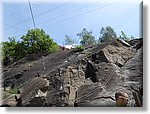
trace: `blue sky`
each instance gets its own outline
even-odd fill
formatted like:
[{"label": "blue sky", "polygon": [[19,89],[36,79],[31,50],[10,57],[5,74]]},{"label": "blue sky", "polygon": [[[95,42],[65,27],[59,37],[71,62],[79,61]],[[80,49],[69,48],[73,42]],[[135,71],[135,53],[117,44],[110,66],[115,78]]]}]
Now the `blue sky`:
[{"label": "blue sky", "polygon": [[[92,30],[93,34],[96,38],[97,40],[100,35],[99,32],[101,28],[102,27],[111,26],[116,32],[119,37],[120,34],[120,30],[124,31],[129,37],[131,35],[135,37],[140,37],[140,9],[139,5],[141,1],[141,0],[131,1],[126,2],[122,0],[116,0],[104,1],[106,2],[99,0],[88,0],[80,2],[79,0],[72,0],[75,2],[71,2],[66,0],[55,0],[55,2],[51,0],[38,1],[38,0],[34,1],[30,0],[32,6],[33,12],[35,19],[36,27],[44,29],[46,33],[50,35],[57,43],[62,44],[64,40],[64,37],[66,34],[77,40],[79,43],[78,37],[75,35],[78,33],[84,28],[88,30]],[[2,20],[3,30],[3,41],[7,40],[9,36],[16,36],[18,39],[23,35],[27,33],[27,30],[33,28],[33,25],[29,8],[28,2],[11,2],[8,0],[2,2],[3,13],[2,14],[3,22]]]}]

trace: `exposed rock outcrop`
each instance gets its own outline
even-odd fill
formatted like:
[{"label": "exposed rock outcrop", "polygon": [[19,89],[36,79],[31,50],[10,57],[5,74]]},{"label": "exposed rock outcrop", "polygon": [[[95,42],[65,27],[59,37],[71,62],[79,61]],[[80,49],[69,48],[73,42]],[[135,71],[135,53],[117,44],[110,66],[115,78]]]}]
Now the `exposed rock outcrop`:
[{"label": "exposed rock outcrop", "polygon": [[[134,97],[132,93],[131,86],[136,89],[142,86],[143,80],[142,82],[143,77],[142,54],[143,50],[142,45],[142,40],[127,42],[130,44],[128,45],[116,40],[110,42],[94,45],[86,47],[83,51],[65,50],[61,52],[55,54],[43,56],[37,60],[24,62],[19,61],[19,63],[14,65],[15,66],[5,68],[4,73],[4,78],[3,82],[5,87],[10,87],[14,82],[14,88],[17,87],[21,90],[20,98],[21,98],[23,106],[58,106],[56,107],[65,106],[115,106],[115,93],[120,90],[128,92],[129,97],[129,101],[128,106],[134,106],[135,102]],[[40,77],[35,77],[37,70]]]}]

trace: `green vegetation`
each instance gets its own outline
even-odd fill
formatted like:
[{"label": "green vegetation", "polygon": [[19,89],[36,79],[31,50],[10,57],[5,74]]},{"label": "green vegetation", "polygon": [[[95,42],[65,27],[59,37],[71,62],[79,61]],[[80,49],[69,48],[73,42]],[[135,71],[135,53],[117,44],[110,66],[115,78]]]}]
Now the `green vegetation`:
[{"label": "green vegetation", "polygon": [[76,46],[75,49],[84,49],[84,46]]},{"label": "green vegetation", "polygon": [[76,46],[73,50],[73,52],[79,52],[84,50],[84,46]]},{"label": "green vegetation", "polygon": [[5,90],[5,92],[12,94],[17,94],[18,90],[18,88],[12,88],[14,89]]},{"label": "green vegetation", "polygon": [[[31,54],[35,54],[41,52],[55,53],[55,52],[59,51],[60,47],[59,46],[56,42],[54,42],[52,38],[47,34],[45,32],[43,29],[38,29],[32,29],[28,30],[26,35],[24,35],[17,41],[15,37],[11,37],[7,38],[10,40],[3,42],[1,42],[1,45],[0,45],[3,51],[2,52],[2,56],[1,58],[4,64],[8,65],[8,63],[12,63],[10,61],[14,62],[26,56]],[[73,51],[80,51],[84,50],[84,46],[85,46],[98,43],[99,42],[106,42],[115,39],[122,39],[126,41],[127,41],[134,38],[132,35],[130,39],[122,30],[121,33],[121,34],[119,38],[117,37],[116,33],[112,27],[108,26],[106,27],[102,27],[100,31],[100,36],[97,42],[92,31],[89,31],[85,28],[80,32],[76,34],[79,37],[80,43],[81,46],[77,46]],[[70,37],[71,36],[65,35],[64,44],[66,45],[70,45],[75,44],[75,40]]]},{"label": "green vegetation", "polygon": [[75,44],[75,40],[70,37],[72,36],[65,35],[65,39],[64,44],[66,45],[70,45]]},{"label": "green vegetation", "polygon": [[81,45],[83,46],[92,45],[90,44],[95,44],[96,42],[95,37],[91,34],[93,34],[92,31],[87,31],[85,27],[81,32],[76,35],[79,36],[80,42]]},{"label": "green vegetation", "polygon": [[[58,49],[58,45],[54,42],[52,38],[50,38],[50,36],[45,33],[44,30],[40,29],[30,29],[32,30],[28,30],[27,34],[21,37],[23,43],[27,52],[27,53],[31,54],[39,52],[44,52],[42,51],[47,52],[54,52]],[[54,49],[55,48],[57,49]]]},{"label": "green vegetation", "polygon": [[6,62],[6,64],[10,62],[10,60],[11,58],[13,62],[20,59],[21,58],[22,58],[29,54],[34,54],[40,52],[46,52],[53,53],[58,51],[59,49],[59,47],[57,43],[53,41],[53,40],[50,36],[45,33],[43,29],[30,29],[32,30],[28,30],[27,34],[22,36],[20,41],[15,41],[17,40],[13,37],[8,39],[10,40],[9,41],[3,42],[2,43],[2,50],[3,48],[2,56],[3,54],[2,60],[4,61],[4,65]]},{"label": "green vegetation", "polygon": [[12,95],[12,93],[9,93],[5,91],[3,91],[2,95],[2,99],[5,99]]},{"label": "green vegetation", "polygon": [[122,31],[121,30],[121,34],[119,38],[124,40],[127,41],[134,39],[134,38],[131,34],[131,37],[129,37]]},{"label": "green vegetation", "polygon": [[106,42],[117,38],[116,31],[115,33],[114,29],[109,26],[105,27],[106,28],[102,27],[100,31],[100,35],[99,42]]},{"label": "green vegetation", "polygon": [[121,30],[121,34],[120,38],[124,40],[128,40],[127,35],[122,31]]}]

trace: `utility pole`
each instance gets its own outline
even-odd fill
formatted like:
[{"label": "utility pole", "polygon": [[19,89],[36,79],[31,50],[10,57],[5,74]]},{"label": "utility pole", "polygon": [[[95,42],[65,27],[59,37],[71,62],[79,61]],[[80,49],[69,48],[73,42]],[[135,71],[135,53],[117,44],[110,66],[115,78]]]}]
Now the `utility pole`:
[{"label": "utility pole", "polygon": [[32,9],[30,2],[30,0],[28,0],[30,10],[33,23],[34,27],[35,29],[36,27],[35,22]]}]

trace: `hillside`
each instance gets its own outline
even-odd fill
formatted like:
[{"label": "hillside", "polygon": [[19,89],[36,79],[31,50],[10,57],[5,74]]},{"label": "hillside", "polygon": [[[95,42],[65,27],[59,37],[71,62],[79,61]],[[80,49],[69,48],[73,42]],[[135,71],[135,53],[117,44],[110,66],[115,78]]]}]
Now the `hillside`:
[{"label": "hillside", "polygon": [[[2,83],[3,97],[3,106],[54,106],[58,107],[63,106],[115,106],[115,93],[118,91],[123,91],[127,93],[129,97],[127,106],[139,106],[135,97],[139,96],[138,97],[141,101],[142,96],[142,90],[138,88],[143,88],[143,39],[135,39],[126,43],[119,40],[115,40],[99,44],[87,46],[83,51],[73,50],[75,49],[61,51],[57,53],[51,54],[38,54],[30,55],[8,66],[3,68],[3,78]],[[134,95],[134,93],[138,93],[138,95]]]}]

